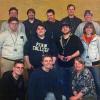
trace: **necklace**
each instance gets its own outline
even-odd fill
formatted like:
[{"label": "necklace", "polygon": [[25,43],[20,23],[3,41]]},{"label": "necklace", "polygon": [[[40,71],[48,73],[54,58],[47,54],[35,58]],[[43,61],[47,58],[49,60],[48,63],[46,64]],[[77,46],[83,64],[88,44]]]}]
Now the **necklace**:
[{"label": "necklace", "polygon": [[[18,36],[18,32],[17,34],[13,33],[10,33],[12,41],[13,41],[14,48],[13,51],[17,52],[16,44]],[[12,34],[15,34],[15,40],[14,38]]]},{"label": "necklace", "polygon": [[62,53],[64,56],[65,47],[67,46],[72,34],[70,32],[70,36],[67,38],[67,42],[66,40],[65,42],[63,36],[61,36],[60,43],[62,47],[63,50]]}]

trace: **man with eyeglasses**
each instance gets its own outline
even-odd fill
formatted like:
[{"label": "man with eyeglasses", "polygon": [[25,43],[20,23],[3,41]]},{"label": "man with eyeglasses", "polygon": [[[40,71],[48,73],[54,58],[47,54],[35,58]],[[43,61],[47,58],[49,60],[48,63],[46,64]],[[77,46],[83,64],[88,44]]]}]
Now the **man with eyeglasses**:
[{"label": "man with eyeglasses", "polygon": [[22,76],[24,69],[24,63],[21,61],[15,61],[12,71],[8,71],[4,73],[0,81],[0,100],[25,100],[24,96],[25,98],[25,90],[24,83],[23,74]]},{"label": "man with eyeglasses", "polygon": [[9,18],[8,23],[9,23],[9,27],[10,29],[1,33],[0,36],[0,51],[1,57],[0,61],[1,60],[0,64],[1,68],[1,75],[5,72],[11,70],[12,70],[12,69],[14,62],[14,61],[19,60],[23,60],[23,49],[24,45],[27,40],[26,36],[23,32],[19,32],[18,30],[18,26],[19,22],[18,18],[14,17],[10,17],[12,18]]}]

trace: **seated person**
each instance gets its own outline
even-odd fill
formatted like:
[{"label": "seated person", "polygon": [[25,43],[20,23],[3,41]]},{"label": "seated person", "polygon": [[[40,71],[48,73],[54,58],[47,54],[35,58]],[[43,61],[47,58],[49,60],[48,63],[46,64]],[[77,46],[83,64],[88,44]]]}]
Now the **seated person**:
[{"label": "seated person", "polygon": [[85,68],[84,63],[84,62],[80,57],[76,57],[78,58],[75,58],[74,65],[73,77],[72,84],[73,96],[70,97],[70,100],[98,100],[96,98],[96,94],[95,89],[94,80],[92,75],[90,71],[88,70],[90,69]]},{"label": "seated person", "polygon": [[28,93],[28,100],[63,100],[64,98],[64,96],[62,96],[63,92],[62,85],[59,83],[61,83],[58,76],[60,74],[57,74],[58,70],[57,72],[53,67],[53,60],[52,56],[48,55],[44,55],[42,58],[42,64],[43,64],[42,68],[37,69],[33,72],[32,73],[30,78],[29,78]]},{"label": "seated person", "polygon": [[15,61],[14,66],[12,71],[8,71],[4,73],[0,81],[0,100],[25,100],[25,99],[24,96],[25,98],[25,93],[24,80],[22,75],[24,70],[24,63],[21,61]]}]

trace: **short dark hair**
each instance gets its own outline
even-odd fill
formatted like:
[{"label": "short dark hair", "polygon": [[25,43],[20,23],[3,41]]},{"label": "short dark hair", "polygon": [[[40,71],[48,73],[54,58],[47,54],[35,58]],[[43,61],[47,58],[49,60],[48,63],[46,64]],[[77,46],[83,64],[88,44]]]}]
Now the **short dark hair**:
[{"label": "short dark hair", "polygon": [[89,27],[91,27],[93,29],[93,33],[91,34],[96,34],[96,31],[94,26],[92,22],[87,22],[84,27],[83,29],[83,33],[86,34],[86,33],[85,29]]},{"label": "short dark hair", "polygon": [[71,4],[70,3],[67,7],[67,11],[71,6],[74,8],[75,11],[75,5]]},{"label": "short dark hair", "polygon": [[38,24],[36,30],[38,27],[39,26],[41,26],[45,28],[46,30],[46,28],[45,26],[42,22]]},{"label": "short dark hair", "polygon": [[18,9],[15,7],[11,7],[9,10],[9,15],[11,11],[14,10],[17,12],[18,15]]},{"label": "short dark hair", "polygon": [[27,11],[27,16],[29,12],[31,12],[35,14],[36,13],[34,9],[33,8],[29,8]]},{"label": "short dark hair", "polygon": [[10,17],[8,20],[8,24],[9,23],[13,21],[15,21],[19,22],[18,18],[14,17]]},{"label": "short dark hair", "polygon": [[42,56],[42,62],[46,57],[50,57],[53,61],[53,56],[49,54],[46,54]]},{"label": "short dark hair", "polygon": [[46,14],[49,13],[53,13],[53,15],[55,15],[55,11],[52,9],[48,9],[46,13]]},{"label": "short dark hair", "polygon": [[15,67],[16,65],[17,64],[23,64],[24,66],[24,62],[21,60],[15,60],[14,65]]}]

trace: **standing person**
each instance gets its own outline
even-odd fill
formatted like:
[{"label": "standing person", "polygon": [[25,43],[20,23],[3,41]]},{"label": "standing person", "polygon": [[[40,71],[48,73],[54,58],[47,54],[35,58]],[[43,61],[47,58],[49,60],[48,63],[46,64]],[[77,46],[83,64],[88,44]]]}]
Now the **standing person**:
[{"label": "standing person", "polygon": [[94,77],[95,82],[96,86],[97,97],[98,99],[96,100],[100,100],[100,36],[96,35],[96,31],[92,22],[87,22],[89,23],[86,23],[83,30],[83,34],[81,38],[82,40],[83,45],[85,49],[83,54],[82,56],[83,60],[84,58],[85,64],[91,71]]},{"label": "standing person", "polygon": [[9,25],[9,30],[5,31],[0,34],[0,46],[1,62],[0,66],[1,68],[1,74],[2,74],[7,71],[12,70],[13,65],[15,60],[19,60],[17,59],[23,60],[23,49],[24,45],[27,40],[25,33],[19,32],[18,30],[19,20],[15,17],[10,17],[8,21]]},{"label": "standing person", "polygon": [[0,100],[25,100],[25,90],[24,83],[23,74],[22,76],[24,69],[24,63],[21,61],[15,61],[14,66],[13,65],[12,71],[9,71],[5,72],[0,80]]},{"label": "standing person", "polygon": [[61,30],[63,34],[60,38],[57,45],[58,53],[58,65],[61,70],[61,72],[63,76],[64,83],[65,93],[68,99],[71,94],[71,86],[72,74],[73,64],[75,57],[80,56],[82,53],[84,49],[80,39],[78,37],[71,33],[71,29],[70,25],[66,24],[62,24]]},{"label": "standing person", "polygon": [[62,89],[61,84],[60,84],[58,79],[59,79],[58,75],[56,71],[55,69],[54,71],[53,64],[53,60],[52,56],[48,55],[44,55],[42,58],[42,62],[43,66],[37,70],[36,70],[32,73],[29,81],[28,96],[29,100],[62,100],[62,93],[63,93]]},{"label": "standing person", "polygon": [[70,100],[97,100],[96,97],[95,86],[93,77],[89,69],[85,67],[85,63],[82,58],[78,57],[76,58],[75,59],[74,64],[74,68],[73,75],[72,84],[73,96],[70,97]]},{"label": "standing person", "polygon": [[50,39],[50,36],[52,40],[53,39],[56,43],[56,41],[59,37],[61,35],[60,32],[61,34],[60,29],[60,23],[57,19],[56,21],[55,15],[55,11],[52,9],[48,9],[46,13],[47,15],[47,21],[44,22],[45,28],[46,26],[47,35]]},{"label": "standing person", "polygon": [[25,27],[25,32],[28,40],[30,37],[30,35],[36,35],[35,32],[36,34],[36,29],[39,23],[40,25],[41,21],[35,18],[36,13],[34,9],[33,8],[29,8],[27,11],[27,13],[28,19],[23,22],[23,23]]},{"label": "standing person", "polygon": [[46,30],[44,25],[43,24],[39,24],[37,27],[36,32],[37,35],[32,37],[26,44],[24,50],[24,54],[26,63],[28,67],[28,69],[36,69],[42,66],[41,59],[43,58],[41,57],[45,55],[43,54],[51,54],[53,57],[53,62],[55,63],[56,58],[57,54],[57,51],[55,50],[56,46],[54,44],[51,40],[50,38],[46,37],[45,33],[46,35]]},{"label": "standing person", "polygon": [[[10,17],[14,17],[18,18],[18,9],[15,7],[11,7],[9,10],[9,19]],[[1,27],[0,32],[5,32],[3,31],[9,30],[9,25],[8,21],[9,20],[5,21],[1,24]],[[24,25],[20,22],[19,21],[18,27],[18,31],[21,32],[25,33],[25,29]]]},{"label": "standing person", "polygon": [[97,36],[98,35],[100,35],[100,26],[97,22],[93,21],[93,14],[91,10],[85,10],[84,15],[84,19],[85,21],[81,23],[80,23],[75,32],[75,35],[79,37],[81,37],[83,33],[83,29],[86,23],[88,22],[92,22],[95,28]]},{"label": "standing person", "polygon": [[70,3],[67,7],[67,10],[68,16],[62,19],[61,22],[63,24],[67,24],[68,23],[71,27],[71,32],[74,34],[77,27],[82,21],[81,19],[75,16],[75,9],[76,11],[75,5],[71,4]]}]

